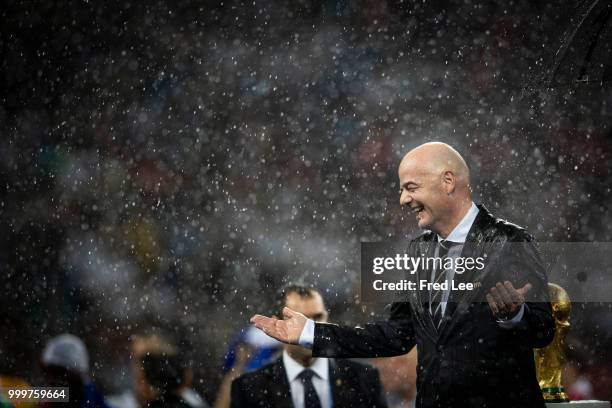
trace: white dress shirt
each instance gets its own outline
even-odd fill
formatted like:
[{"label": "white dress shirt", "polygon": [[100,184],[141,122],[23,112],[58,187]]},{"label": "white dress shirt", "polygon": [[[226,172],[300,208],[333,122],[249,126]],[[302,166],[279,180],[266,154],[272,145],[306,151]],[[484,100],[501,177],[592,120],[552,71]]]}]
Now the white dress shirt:
[{"label": "white dress shirt", "polygon": [[316,374],[312,377],[312,383],[321,403],[321,408],[333,408],[331,389],[329,378],[329,361],[325,358],[319,358],[315,359],[312,365],[308,367],[303,366],[288,355],[287,351],[283,351],[282,359],[287,375],[288,381],[290,385],[292,401],[295,408],[304,408],[304,387],[302,382],[298,376],[304,369],[309,368]]},{"label": "white dress shirt", "polygon": [[[479,212],[478,207],[472,202],[470,207],[467,213],[451,232],[445,240],[464,244],[468,234]],[[305,347],[311,348],[314,341],[314,336],[315,322],[309,318],[299,338],[299,344]],[[498,319],[497,321],[500,327],[506,329],[510,329],[517,326],[520,322],[524,314],[525,305],[523,304],[518,313],[512,319],[504,320]],[[444,315],[446,305],[449,295],[449,291],[445,291],[442,296],[441,306],[442,308],[442,315]],[[451,280],[454,276],[454,270],[447,271],[447,280]],[[461,253],[453,253],[451,249],[448,256],[459,256]],[[439,242],[445,239],[438,235],[437,238]],[[435,272],[435,270],[432,274],[432,282]],[[436,257],[438,253],[438,248],[436,248]],[[460,247],[455,250],[460,251]]]},{"label": "white dress shirt", "polygon": [[[470,208],[466,214],[450,233],[446,239],[446,240],[458,243],[465,243],[468,234],[470,230],[472,225],[476,218],[479,212],[478,208],[472,201]],[[439,242],[445,239],[437,235],[437,236]]]}]

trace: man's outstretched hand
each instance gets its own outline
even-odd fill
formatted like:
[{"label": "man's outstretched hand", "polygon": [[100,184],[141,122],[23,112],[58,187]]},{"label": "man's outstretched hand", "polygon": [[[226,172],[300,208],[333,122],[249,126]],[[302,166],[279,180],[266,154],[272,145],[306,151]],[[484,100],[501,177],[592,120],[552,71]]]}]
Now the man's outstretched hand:
[{"label": "man's outstretched hand", "polygon": [[251,323],[270,336],[282,342],[292,344],[299,344],[299,338],[306,324],[307,320],[306,316],[287,307],[283,307],[283,320],[278,319],[275,317],[268,317],[260,315],[254,315],[250,320]]},{"label": "man's outstretched hand", "polygon": [[496,317],[505,319],[514,317],[525,302],[525,295],[532,289],[532,285],[528,283],[521,288],[516,289],[509,280],[503,283],[499,282],[490,290],[490,292],[485,296],[491,310]]}]

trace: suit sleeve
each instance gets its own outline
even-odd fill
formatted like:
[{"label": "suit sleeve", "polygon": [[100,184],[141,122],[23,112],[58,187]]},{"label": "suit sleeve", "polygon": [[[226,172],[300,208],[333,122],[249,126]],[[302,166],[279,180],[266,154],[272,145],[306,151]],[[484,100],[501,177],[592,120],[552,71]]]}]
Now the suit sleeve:
[{"label": "suit sleeve", "polygon": [[352,327],[334,324],[320,323],[315,324],[315,335],[312,350],[315,357],[359,358],[396,356],[408,353],[415,344],[414,329],[409,302],[398,302],[391,305],[389,320],[366,324],[364,327]]},{"label": "suit sleeve", "polygon": [[514,276],[515,283],[521,287],[528,282],[532,284],[532,290],[526,294],[525,308],[522,320],[510,330],[518,337],[526,340],[532,348],[542,348],[549,344],[553,339],[555,332],[555,325],[548,293],[548,282],[542,260],[531,236],[525,233],[523,242],[510,242],[511,254],[510,268]]}]

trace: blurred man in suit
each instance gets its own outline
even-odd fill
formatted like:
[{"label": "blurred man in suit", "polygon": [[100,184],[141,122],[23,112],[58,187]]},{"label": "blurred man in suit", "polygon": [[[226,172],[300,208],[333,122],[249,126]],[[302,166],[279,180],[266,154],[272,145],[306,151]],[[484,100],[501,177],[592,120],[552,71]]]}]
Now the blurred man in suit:
[{"label": "blurred man in suit", "polygon": [[314,357],[381,357],[405,354],[416,344],[418,352],[417,379],[417,408],[470,407],[521,408],[544,407],[544,401],[536,378],[533,349],[543,347],[553,340],[555,328],[547,292],[547,281],[543,265],[532,238],[523,228],[493,216],[483,205],[475,205],[472,200],[471,177],[466,163],[456,150],[446,144],[434,142],[421,145],[406,154],[399,165],[400,205],[416,218],[419,227],[425,231],[410,242],[407,255],[415,259],[423,255],[435,258],[486,258],[486,267],[477,273],[461,273],[452,267],[420,269],[413,278],[430,282],[455,282],[474,285],[474,289],[461,292],[433,285],[426,290],[410,290],[405,300],[391,304],[389,320],[368,324],[363,327],[350,327],[316,322],[288,307],[283,310],[283,321],[255,314],[250,321],[276,339],[312,349]]},{"label": "blurred man in suit", "polygon": [[[142,408],[150,406],[152,402],[158,400],[163,387],[156,386],[151,380],[151,373],[148,377],[144,359],[148,356],[169,355],[176,355],[179,351],[168,340],[157,334],[140,334],[131,335],[130,346],[130,372],[132,387],[116,395],[106,396],[106,402],[112,408]],[[177,390],[182,400],[192,408],[206,408],[210,406],[192,389],[193,373],[190,368],[184,367],[183,380]]]},{"label": "blurred man in suit", "polygon": [[[295,345],[285,344],[281,358],[258,370],[244,375],[233,381],[231,392],[231,406],[235,408],[248,407],[324,408],[339,407],[386,407],[381,384],[377,370],[373,367],[346,360],[336,360],[324,358],[313,358],[311,350]],[[296,285],[284,287],[278,298],[279,311],[287,306],[314,321],[325,322],[328,316],[321,294],[312,288]]]}]

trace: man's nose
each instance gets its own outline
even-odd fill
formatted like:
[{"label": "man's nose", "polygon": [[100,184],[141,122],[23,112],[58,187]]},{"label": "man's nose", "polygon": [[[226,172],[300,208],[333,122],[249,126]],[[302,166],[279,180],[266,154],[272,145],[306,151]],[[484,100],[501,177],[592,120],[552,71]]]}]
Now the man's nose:
[{"label": "man's nose", "polygon": [[403,206],[408,205],[412,200],[411,196],[406,191],[402,192],[402,193],[400,197],[400,205]]}]

